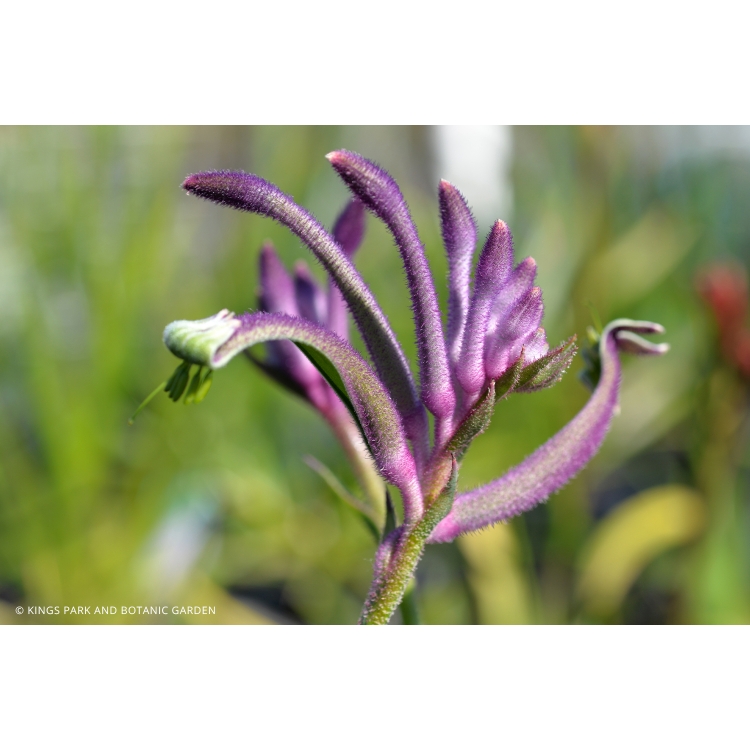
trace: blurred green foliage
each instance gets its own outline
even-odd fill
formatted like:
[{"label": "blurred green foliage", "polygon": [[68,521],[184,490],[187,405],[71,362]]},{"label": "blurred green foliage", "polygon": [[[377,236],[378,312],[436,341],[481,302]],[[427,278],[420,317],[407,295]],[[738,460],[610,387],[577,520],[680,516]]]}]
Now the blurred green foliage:
[{"label": "blurred green foliage", "polygon": [[[378,161],[399,181],[419,228],[444,306],[446,265],[440,239],[434,133],[418,127],[82,128],[0,128],[0,622],[108,622],[273,622],[350,623],[356,620],[370,581],[374,543],[365,525],[302,460],[312,454],[353,490],[353,477],[335,440],[313,411],[240,361],[218,373],[204,403],[188,407],[157,397],[130,428],[126,422],[141,399],[174,370],[175,360],[161,344],[161,331],[171,320],[203,318],[225,307],[239,313],[255,306],[258,248],[268,237],[288,265],[310,255],[282,226],[187,197],[178,187],[187,173],[208,169],[245,169],[275,182],[329,227],[348,196],[323,156],[334,148],[350,148]],[[743,622],[750,620],[750,514],[748,504],[747,383],[721,353],[712,316],[695,291],[694,275],[708,263],[733,259],[746,266],[750,261],[750,153],[733,129],[579,128],[513,128],[512,165],[503,175],[515,197],[507,220],[514,232],[517,259],[534,255],[546,303],[545,326],[552,345],[576,332],[582,343],[594,309],[603,322],[619,316],[655,320],[665,325],[672,352],[658,360],[625,361],[621,411],[600,454],[582,474],[548,503],[508,524],[429,549],[419,571],[417,599],[424,623]],[[574,375],[583,365],[577,360],[561,384],[545,392],[510,397],[466,456],[459,482],[464,489],[492,479],[534,450],[575,414],[589,395]],[[415,350],[408,296],[398,256],[387,231],[371,218],[357,262],[413,362]],[[123,615],[121,606],[214,606],[216,614]],[[115,606],[115,615],[64,614],[65,607]],[[59,607],[59,614],[15,614],[15,607]]]}]

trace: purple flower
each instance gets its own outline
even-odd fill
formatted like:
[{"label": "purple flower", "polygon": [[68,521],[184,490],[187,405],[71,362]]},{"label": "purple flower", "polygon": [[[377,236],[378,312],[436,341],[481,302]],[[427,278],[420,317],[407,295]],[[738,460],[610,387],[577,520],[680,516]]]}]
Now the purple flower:
[{"label": "purple flower", "polygon": [[[477,234],[473,216],[459,190],[443,180],[438,187],[442,235],[449,262],[447,328],[443,329],[434,283],[422,245],[399,186],[384,170],[355,153],[340,150],[326,157],[354,194],[331,234],[281,190],[258,177],[240,172],[209,172],[189,176],[183,186],[187,192],[215,202],[276,219],[295,232],[329,273],[329,289],[321,289],[304,263],[287,272],[270,244],[261,249],[259,311],[236,316],[226,311],[202,321],[176,321],[165,329],[164,343],[183,361],[166,389],[179,399],[193,364],[200,367],[187,392],[203,397],[205,377],[243,351],[270,376],[305,399],[329,422],[355,467],[367,499],[361,508],[381,530],[373,581],[360,622],[386,623],[403,597],[426,543],[439,543],[523,513],[549,497],[580,471],[600,447],[617,407],[620,379],[619,353],[663,354],[669,346],[651,344],[638,335],[664,332],[658,324],[621,320],[612,321],[598,337],[594,393],[580,414],[524,461],[488,485],[456,494],[461,460],[472,442],[489,424],[497,402],[514,392],[527,393],[558,383],[575,355],[574,337],[551,350],[541,325],[544,309],[541,290],[534,286],[536,263],[529,257],[514,265],[513,239],[507,225],[499,220],[491,229],[470,279]],[[351,261],[363,237],[365,208],[387,224],[403,262],[414,315],[419,369],[419,388],[386,317]],[[381,480],[373,475],[372,465],[381,479],[399,489],[403,502],[403,522],[385,534],[386,500]],[[348,344],[347,310],[357,326],[369,353],[369,362]],[[259,343],[266,343],[266,358],[261,360],[247,350]],[[427,410],[434,416],[432,436],[428,431]]]}]

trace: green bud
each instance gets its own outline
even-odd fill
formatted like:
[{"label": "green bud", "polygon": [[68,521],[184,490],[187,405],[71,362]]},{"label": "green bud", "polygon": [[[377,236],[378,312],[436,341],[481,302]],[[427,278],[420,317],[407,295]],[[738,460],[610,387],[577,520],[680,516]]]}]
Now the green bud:
[{"label": "green bud", "polygon": [[169,324],[165,329],[163,337],[165,345],[179,358],[191,363],[203,366],[209,365],[214,354],[219,347],[228,341],[242,324],[232,313],[225,309],[213,316],[205,319],[194,321],[180,320]]},{"label": "green bud", "polygon": [[525,353],[523,347],[520,356],[512,366],[495,381],[495,400],[498,401],[510,395],[517,386],[524,367],[525,359]]},{"label": "green bud", "polygon": [[516,387],[516,392],[533,392],[556,384],[570,365],[577,350],[575,343],[576,337],[575,335],[559,346],[523,369]]},{"label": "green bud", "polygon": [[495,394],[495,383],[493,382],[470,411],[456,430],[453,436],[447,445],[447,450],[455,455],[455,459],[459,460],[463,457],[471,442],[489,426],[494,411],[496,399]]},{"label": "green bud", "polygon": [[601,336],[594,327],[588,326],[586,330],[587,336],[591,345],[598,347],[601,337]]}]

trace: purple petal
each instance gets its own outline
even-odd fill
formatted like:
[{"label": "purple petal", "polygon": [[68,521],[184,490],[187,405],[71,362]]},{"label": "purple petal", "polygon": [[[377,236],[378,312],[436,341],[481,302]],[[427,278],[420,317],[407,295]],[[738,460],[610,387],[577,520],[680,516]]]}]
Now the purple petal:
[{"label": "purple petal", "polygon": [[[314,366],[295,345],[287,341],[268,342],[266,364],[274,371],[285,373],[288,379],[297,385],[296,391],[303,393],[316,407],[321,408],[325,403],[324,396],[326,383]],[[299,316],[299,310],[295,296],[295,284],[283,265],[271,243],[265,243],[259,255],[259,269],[260,283],[259,308],[270,313],[282,313],[293,316]]]},{"label": "purple petal", "polygon": [[533,258],[529,257],[520,262],[513,271],[505,285],[501,289],[493,302],[487,329],[488,337],[493,335],[500,320],[506,317],[511,306],[531,289],[537,272],[537,266]]},{"label": "purple petal", "polygon": [[337,219],[333,229],[333,237],[340,245],[347,257],[352,258],[360,246],[364,236],[366,209],[360,200],[354,198],[346,206]]},{"label": "purple petal", "polygon": [[421,242],[400,189],[391,176],[379,167],[358,154],[342,150],[326,155],[333,167],[359,199],[389,227],[402,257],[406,273],[415,321],[418,355],[420,370],[422,400],[429,410],[438,417],[447,417],[452,414],[455,400],[448,363],[440,313],[433,281]]},{"label": "purple petal", "polygon": [[427,436],[427,419],[422,405],[419,400],[408,363],[385,316],[371,292],[342,249],[313,216],[299,206],[276,186],[257,176],[241,172],[214,171],[190,175],[182,185],[187,192],[220,204],[270,217],[285,225],[307,245],[338,285],[360,330],[376,369],[392,396],[404,418],[409,437],[421,444]]},{"label": "purple petal", "polygon": [[537,287],[533,287],[507,310],[505,317],[499,321],[494,336],[486,342],[485,369],[487,378],[496,379],[518,358],[521,348],[536,335],[544,310],[541,290]]},{"label": "purple petal", "polygon": [[[662,332],[661,327],[656,324],[621,319],[612,322],[605,328],[600,341],[602,372],[598,386],[585,406],[571,422],[530,456],[502,477],[482,487],[458,496],[449,515],[439,524],[429,541],[434,542],[450,541],[460,534],[508,519],[527,511],[546,499],[573,478],[595,454],[603,441],[617,407],[621,371],[618,353],[623,338],[629,348],[632,343],[630,332]],[[649,345],[649,353],[664,353],[669,346],[662,344],[657,346]]]},{"label": "purple petal", "polygon": [[327,317],[327,301],[325,295],[315,280],[306,264],[300,261],[295,264],[294,286],[296,301],[300,316],[315,323],[325,324]]},{"label": "purple petal", "polygon": [[449,264],[449,288],[448,309],[447,344],[451,363],[455,366],[459,358],[462,336],[468,312],[470,292],[471,261],[475,250],[477,235],[476,225],[468,205],[459,191],[447,181],[441,180],[439,187],[439,196],[442,234]]},{"label": "purple petal", "polygon": [[[365,227],[365,206],[355,197],[347,205],[336,221],[333,231],[333,236],[348,257],[352,259],[363,239]],[[328,297],[328,327],[336,333],[343,339],[348,341],[347,309],[344,299],[335,282],[329,278]]]},{"label": "purple petal", "polygon": [[491,231],[480,256],[477,268],[474,288],[463,338],[457,377],[465,392],[471,395],[479,393],[486,383],[484,359],[485,339],[492,303],[509,278],[512,269],[513,253],[512,236],[506,224],[502,221],[497,221]]},{"label": "purple petal", "polygon": [[256,313],[237,317],[241,324],[223,344],[216,348],[208,365],[215,369],[223,367],[237,354],[258,343],[273,341],[294,341],[311,346],[327,357],[339,373],[365,433],[377,466],[383,477],[400,489],[403,498],[406,522],[413,522],[422,515],[422,497],[414,460],[409,450],[400,416],[387,390],[368,364],[352,347],[326,328],[306,320],[282,314]]},{"label": "purple petal", "polygon": [[272,357],[270,353],[272,348],[281,346],[290,342],[267,342],[266,346],[267,352],[265,360],[258,358],[251,352],[244,352],[250,361],[267,376],[278,384],[305,400],[310,401],[325,417],[329,413],[333,399],[339,399],[326,382],[320,390],[329,389],[325,396],[316,389],[309,389],[303,386],[291,376],[283,364],[279,365],[277,357]]},{"label": "purple petal", "polygon": [[260,285],[259,302],[267,312],[279,312],[295,316],[299,315],[295,294],[294,283],[271,243],[267,242],[263,246],[259,255],[259,273]]},{"label": "purple petal", "polygon": [[524,355],[525,362],[528,364],[539,359],[549,351],[549,345],[546,339],[546,333],[544,328],[540,327],[531,335],[525,344]]}]

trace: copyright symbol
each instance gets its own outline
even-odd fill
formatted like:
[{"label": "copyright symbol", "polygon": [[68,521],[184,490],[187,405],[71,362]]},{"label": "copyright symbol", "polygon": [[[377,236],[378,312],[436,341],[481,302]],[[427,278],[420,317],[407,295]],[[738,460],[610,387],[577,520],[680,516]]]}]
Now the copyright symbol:
[{"label": "copyright symbol", "polygon": [[23,614],[24,610],[23,606],[17,606],[15,611],[16,611],[17,614]]}]

